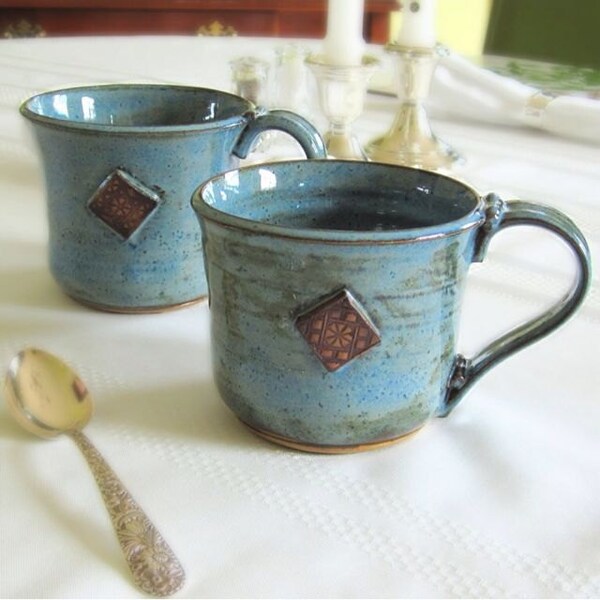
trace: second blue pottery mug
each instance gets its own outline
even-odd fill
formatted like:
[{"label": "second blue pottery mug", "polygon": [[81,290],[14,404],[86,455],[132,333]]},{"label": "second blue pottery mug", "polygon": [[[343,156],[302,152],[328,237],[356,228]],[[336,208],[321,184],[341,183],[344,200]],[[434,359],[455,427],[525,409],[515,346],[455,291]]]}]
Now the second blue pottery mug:
[{"label": "second blue pottery mug", "polygon": [[289,133],[299,142],[308,157],[324,157],[324,145],[317,131],[303,118],[290,112],[258,110],[244,98],[212,89],[168,85],[117,84],[57,90],[34,96],[21,104],[21,114],[33,124],[45,174],[49,228],[49,263],[54,278],[66,293],[82,303],[104,310],[120,312],[152,312],[193,302],[206,295],[199,227],[188,200],[196,187],[213,175],[236,166],[239,158],[246,157],[256,137],[265,130],[276,129]]},{"label": "second blue pottery mug", "polygon": [[[261,165],[227,172],[214,178],[196,192],[192,201],[201,223],[208,281],[214,378],[224,401],[245,424],[269,440],[298,449],[329,453],[361,450],[388,444],[423,426],[431,417],[447,415],[483,373],[511,354],[554,330],[578,309],[589,285],[590,254],[582,233],[565,215],[550,207],[522,201],[503,201],[493,194],[483,198],[464,183],[436,173],[376,163],[313,160]],[[545,312],[493,342],[470,359],[456,352],[458,317],[469,264],[483,260],[490,240],[500,231],[516,225],[533,225],[548,229],[564,240],[576,256],[576,278],[568,294]]]}]

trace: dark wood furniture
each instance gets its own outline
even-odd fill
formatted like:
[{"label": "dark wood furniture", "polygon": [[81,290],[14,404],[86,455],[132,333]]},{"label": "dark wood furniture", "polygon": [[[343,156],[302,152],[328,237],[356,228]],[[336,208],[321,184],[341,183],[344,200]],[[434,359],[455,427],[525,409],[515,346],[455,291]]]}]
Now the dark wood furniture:
[{"label": "dark wood furniture", "polygon": [[[199,35],[245,35],[319,38],[325,34],[327,4],[325,0],[0,0],[0,33],[5,37],[92,35],[180,34]],[[396,0],[365,0],[364,39],[379,44],[389,40],[389,13],[398,8]]]}]

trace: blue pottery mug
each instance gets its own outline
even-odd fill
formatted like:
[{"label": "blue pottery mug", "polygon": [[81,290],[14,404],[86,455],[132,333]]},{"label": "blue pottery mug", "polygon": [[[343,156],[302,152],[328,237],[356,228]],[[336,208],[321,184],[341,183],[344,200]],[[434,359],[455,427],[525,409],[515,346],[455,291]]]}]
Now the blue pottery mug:
[{"label": "blue pottery mug", "polygon": [[258,110],[243,98],[216,90],[172,85],[118,84],[65,89],[39,94],[25,101],[20,108],[21,114],[32,123],[41,154],[45,177],[49,226],[49,264],[54,278],[67,294],[83,303],[99,309],[120,312],[152,312],[193,302],[205,296],[207,291],[202,259],[200,231],[188,200],[196,187],[211,176],[236,166],[239,158],[245,158],[255,138],[264,130],[275,129],[289,133],[299,142],[308,157],[324,157],[324,145],[316,130],[304,119],[290,112]]},{"label": "blue pottery mug", "polygon": [[[494,194],[483,198],[462,182],[432,172],[375,163],[315,160],[268,164],[230,171],[213,178],[193,194],[192,202],[201,223],[208,281],[214,377],[223,400],[246,425],[267,439],[297,449],[320,452],[348,452],[386,445],[422,427],[431,417],[447,415],[479,377],[504,358],[557,328],[578,308],[589,285],[590,256],[584,236],[568,218],[553,208],[522,201],[503,201]],[[576,279],[568,294],[547,311],[498,339],[469,359],[456,352],[458,317],[469,264],[483,260],[489,241],[499,231],[515,225],[533,225],[551,230],[566,242],[576,256]]]}]

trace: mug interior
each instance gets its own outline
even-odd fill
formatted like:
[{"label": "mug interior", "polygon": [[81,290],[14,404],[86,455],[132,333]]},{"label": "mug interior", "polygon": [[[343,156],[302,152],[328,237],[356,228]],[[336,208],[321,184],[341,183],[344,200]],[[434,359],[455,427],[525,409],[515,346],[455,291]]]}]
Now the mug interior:
[{"label": "mug interior", "polygon": [[432,228],[439,230],[445,226],[455,230],[464,220],[473,221],[474,212],[479,204],[479,196],[473,189],[454,179],[433,172],[376,163],[324,160],[312,160],[258,165],[227,172],[210,180],[197,193],[193,201],[195,208],[203,217],[243,227],[250,223],[259,223],[263,226],[293,230],[343,232],[360,234],[366,232],[388,232],[395,233]]},{"label": "mug interior", "polygon": [[125,84],[66,89],[44,93],[31,98],[24,103],[21,111],[24,116],[33,119],[39,118],[84,125],[133,128],[200,125],[240,117],[251,108],[251,104],[241,97],[211,89],[164,85]]}]

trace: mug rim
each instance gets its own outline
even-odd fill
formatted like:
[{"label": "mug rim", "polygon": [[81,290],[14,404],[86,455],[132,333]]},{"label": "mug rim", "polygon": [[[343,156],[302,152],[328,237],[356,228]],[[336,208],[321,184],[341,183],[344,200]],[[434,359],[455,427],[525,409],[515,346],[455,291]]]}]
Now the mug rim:
[{"label": "mug rim", "polygon": [[335,165],[345,164],[356,166],[358,161],[332,159],[288,160],[255,164],[229,170],[213,176],[198,187],[192,196],[191,204],[201,218],[227,228],[240,230],[254,234],[314,243],[359,245],[370,244],[398,244],[429,240],[454,236],[481,225],[485,219],[482,195],[471,186],[458,178],[440,173],[416,168],[371,161],[363,163],[387,168],[421,172],[451,181],[460,186],[474,198],[475,203],[472,209],[457,219],[447,220],[438,224],[394,230],[349,230],[287,226],[241,217],[221,210],[208,203],[206,196],[210,187],[216,183],[237,172],[241,173],[256,170],[287,165],[319,163]]},{"label": "mug rim", "polygon": [[[32,122],[55,128],[87,132],[113,134],[159,134],[190,133],[238,126],[244,121],[247,114],[256,111],[254,104],[238,95],[212,88],[174,84],[148,83],[108,83],[60,88],[46,91],[33,95],[23,101],[19,107],[19,111],[22,116]],[[108,90],[137,90],[135,89],[193,92],[209,92],[213,94],[234,99],[245,107],[238,114],[227,118],[215,120],[203,123],[192,123],[171,125],[167,124],[141,125],[114,125],[107,123],[96,123],[55,117],[41,114],[30,106],[37,100],[60,94],[80,93],[87,92],[91,93]]]}]

